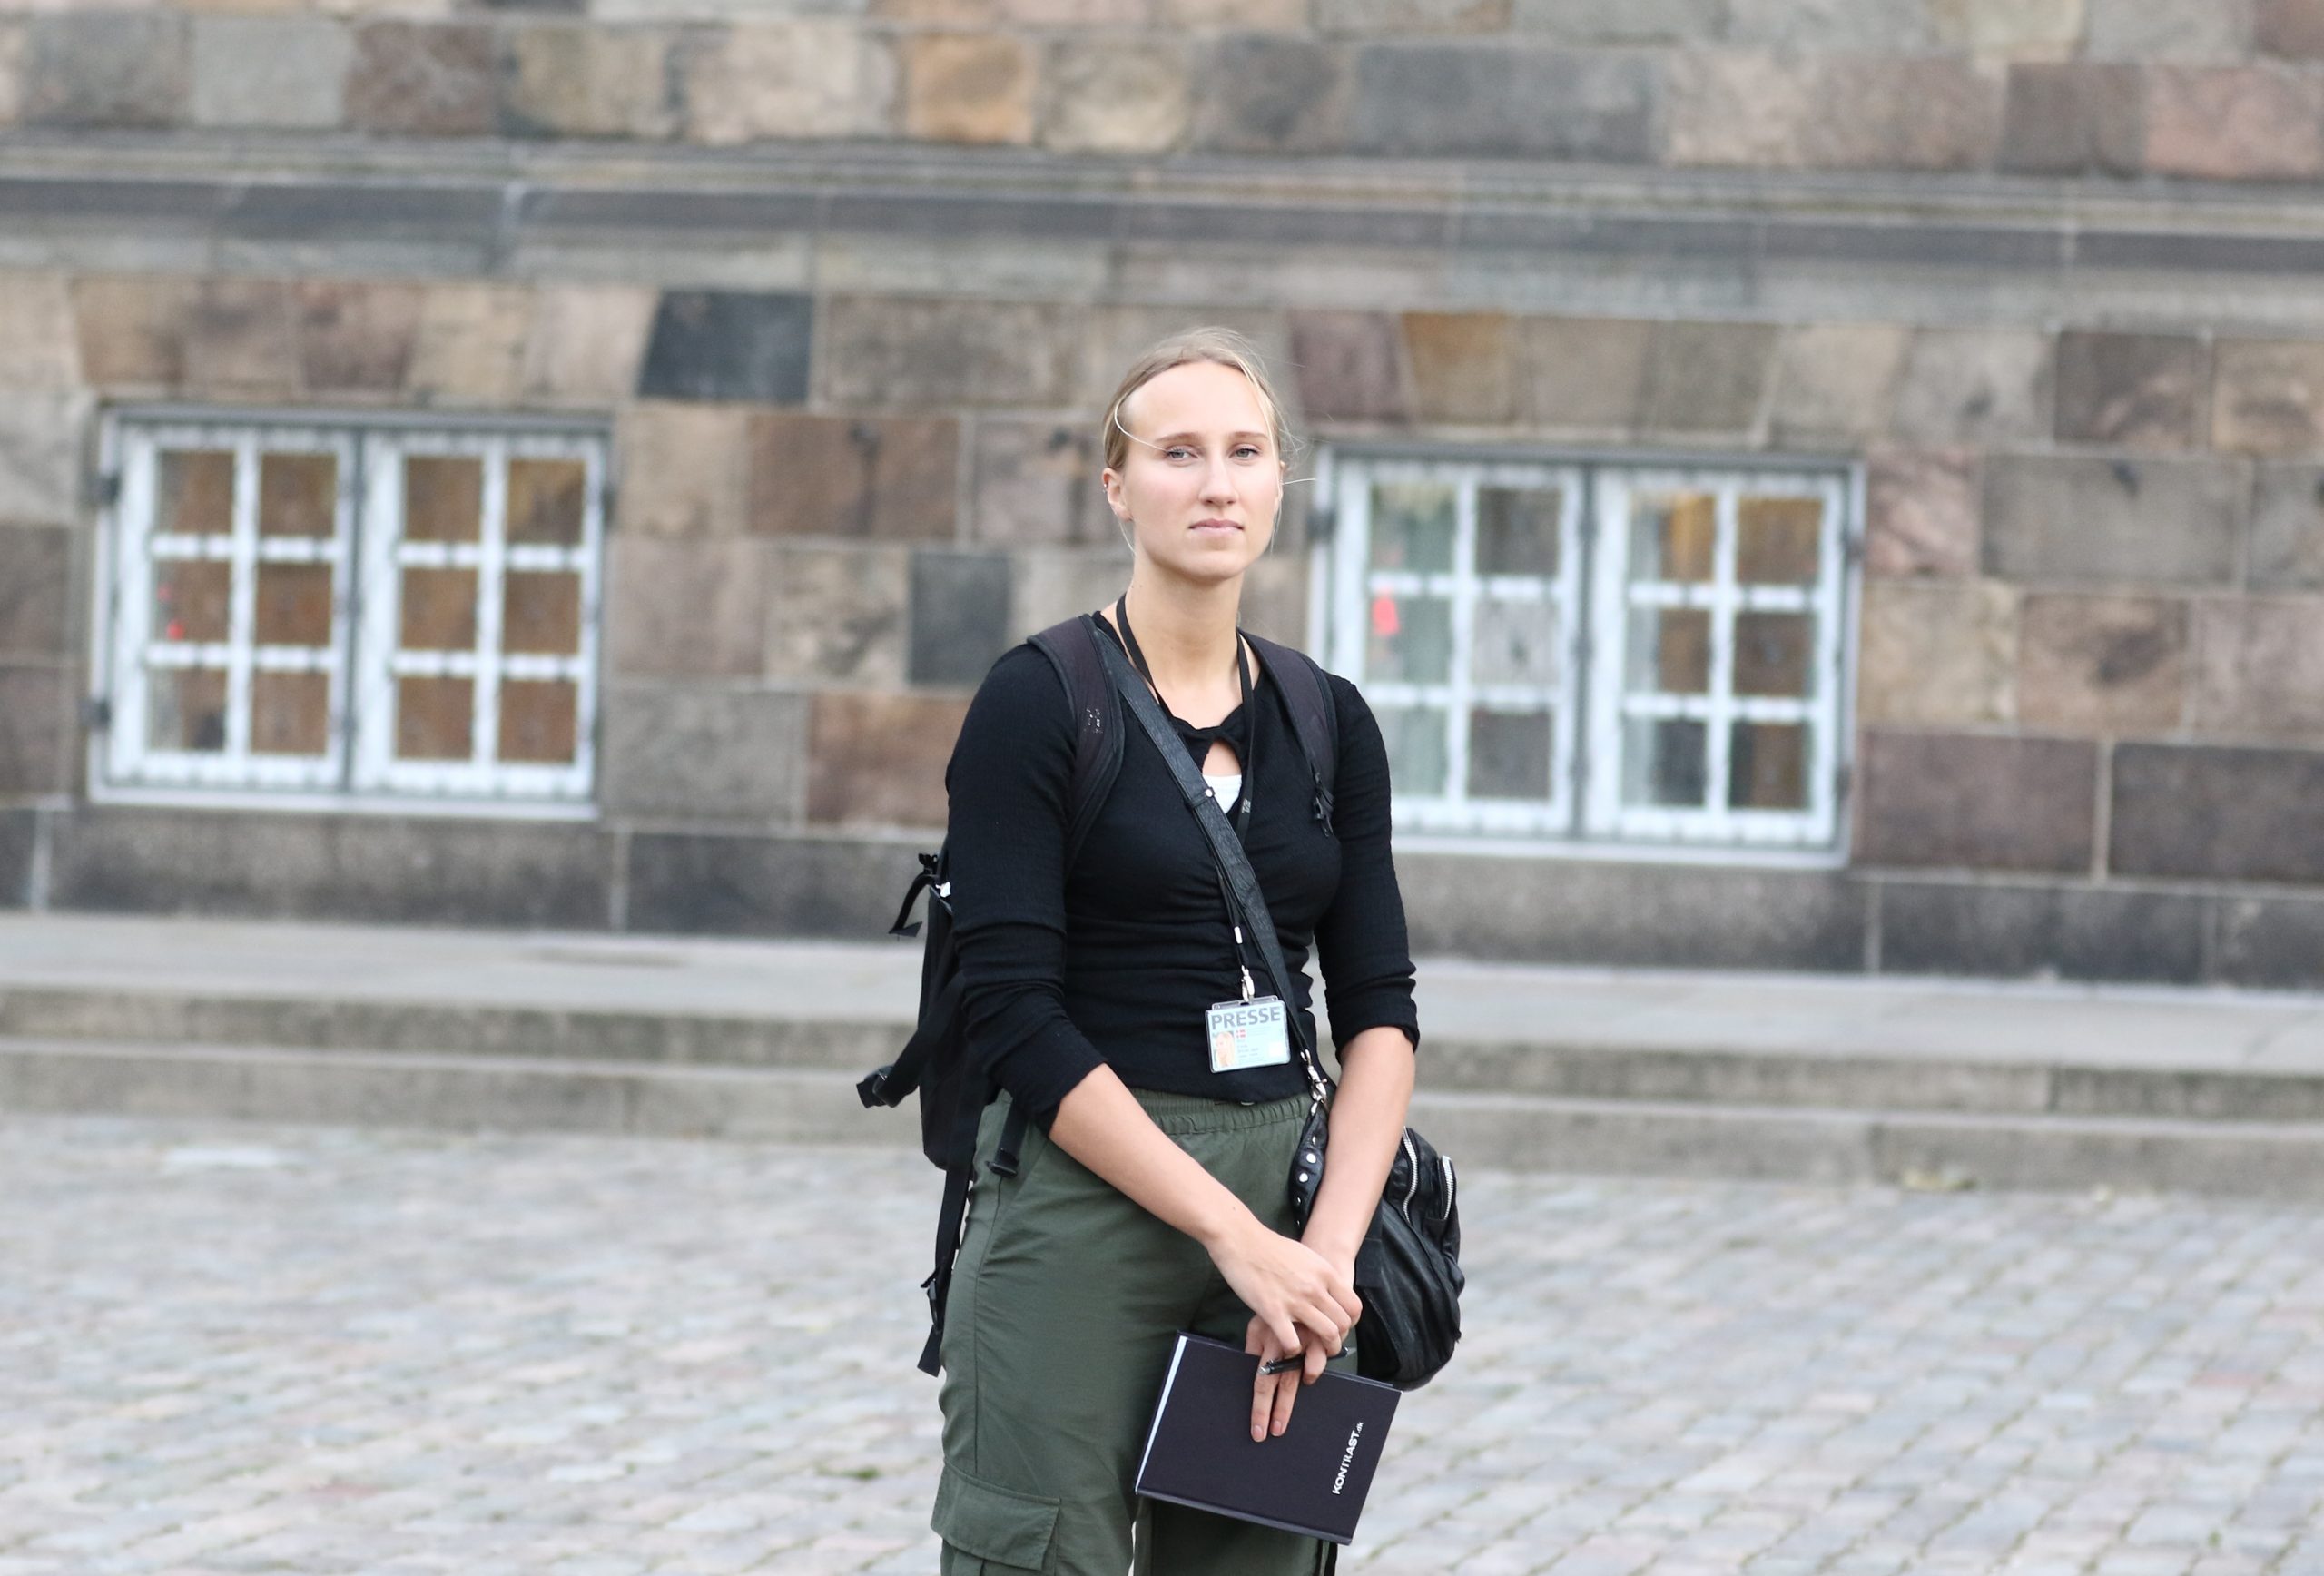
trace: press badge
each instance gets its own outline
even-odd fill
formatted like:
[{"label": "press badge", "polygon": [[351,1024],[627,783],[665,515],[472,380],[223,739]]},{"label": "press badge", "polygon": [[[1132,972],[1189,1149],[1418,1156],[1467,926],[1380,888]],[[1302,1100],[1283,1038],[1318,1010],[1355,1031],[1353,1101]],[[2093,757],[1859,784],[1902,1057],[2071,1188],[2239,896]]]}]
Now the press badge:
[{"label": "press badge", "polygon": [[1290,1058],[1285,1002],[1271,996],[1226,1001],[1209,1008],[1206,1016],[1211,1067],[1215,1074],[1287,1063]]}]

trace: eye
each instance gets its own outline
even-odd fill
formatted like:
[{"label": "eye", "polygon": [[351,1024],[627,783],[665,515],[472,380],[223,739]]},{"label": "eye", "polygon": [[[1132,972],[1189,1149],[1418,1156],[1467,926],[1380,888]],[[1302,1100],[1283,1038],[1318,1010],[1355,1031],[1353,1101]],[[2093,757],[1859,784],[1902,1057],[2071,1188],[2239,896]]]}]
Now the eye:
[{"label": "eye", "polygon": [[1235,452],[1237,458],[1258,458],[1262,453],[1257,445],[1246,444],[1237,447]]},{"label": "eye", "polygon": [[1182,445],[1173,445],[1163,451],[1164,458],[1174,460],[1192,457],[1194,452],[1189,447]]}]

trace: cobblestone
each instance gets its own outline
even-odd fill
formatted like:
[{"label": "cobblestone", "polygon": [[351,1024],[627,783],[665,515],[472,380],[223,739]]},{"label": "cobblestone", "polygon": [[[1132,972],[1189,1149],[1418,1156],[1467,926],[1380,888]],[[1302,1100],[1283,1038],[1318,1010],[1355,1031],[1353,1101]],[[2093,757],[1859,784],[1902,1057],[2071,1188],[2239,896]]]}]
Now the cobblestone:
[{"label": "cobblestone", "polygon": [[[911,1367],[934,1173],[894,1152],[541,1136],[481,1137],[117,1119],[0,1119],[0,1576],[432,1576],[928,1572],[937,1430],[933,1387]],[[1454,1370],[1406,1402],[1348,1571],[1392,1576],[2289,1576],[2324,1566],[2324,1216],[2310,1209],[2168,1197],[2019,1196],[1480,1175],[1465,1178],[1469,1335]]]}]

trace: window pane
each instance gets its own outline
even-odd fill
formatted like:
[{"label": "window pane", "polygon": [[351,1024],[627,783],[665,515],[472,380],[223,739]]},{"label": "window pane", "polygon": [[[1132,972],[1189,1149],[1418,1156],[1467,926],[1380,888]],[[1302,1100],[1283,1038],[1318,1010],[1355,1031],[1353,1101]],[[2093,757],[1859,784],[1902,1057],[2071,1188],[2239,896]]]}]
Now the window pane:
[{"label": "window pane", "polygon": [[329,752],[329,675],[321,673],[260,671],[251,675],[251,750],[258,754],[321,756]]},{"label": "window pane", "polygon": [[157,533],[224,536],[231,533],[234,482],[234,456],[231,451],[162,451],[159,458],[154,528]]},{"label": "window pane", "polygon": [[1557,489],[1530,490],[1483,488],[1479,491],[1476,567],[1479,574],[1553,576],[1558,573],[1561,538],[1561,495]]},{"label": "window pane", "polygon": [[1452,649],[1452,605],[1445,599],[1426,596],[1397,597],[1384,594],[1374,597],[1371,609],[1371,634],[1365,670],[1368,678],[1379,681],[1421,684],[1444,683],[1450,677]]},{"label": "window pane", "polygon": [[1738,615],[1735,623],[1734,693],[1739,695],[1803,697],[1813,694],[1813,616],[1798,614],[1747,613]]},{"label": "window pane", "polygon": [[1707,725],[1699,721],[1630,717],[1625,725],[1624,799],[1630,804],[1701,808],[1706,793]]},{"label": "window pane", "polygon": [[156,639],[171,642],[222,642],[229,639],[232,567],[223,561],[162,558],[153,562],[153,629]]},{"label": "window pane", "polygon": [[1546,600],[1513,600],[1485,597],[1474,604],[1472,636],[1472,675],[1474,682],[1482,685],[1521,685],[1552,688],[1559,681],[1561,648],[1557,606]]},{"label": "window pane", "polygon": [[505,578],[502,646],[507,652],[559,655],[577,655],[580,642],[580,576],[575,573],[509,571]]},{"label": "window pane", "polygon": [[1735,808],[1799,811],[1807,807],[1807,729],[1805,724],[1737,722],[1730,732],[1729,805]]},{"label": "window pane", "polygon": [[508,542],[578,546],[583,540],[587,468],[579,460],[512,459],[507,468],[507,537]]},{"label": "window pane", "polygon": [[1812,586],[1819,579],[1822,504],[1814,498],[1745,497],[1738,506],[1737,578],[1739,583]]},{"label": "window pane", "polygon": [[1546,710],[1521,713],[1478,710],[1471,714],[1467,793],[1472,798],[1544,800],[1551,795],[1551,714]]},{"label": "window pane", "polygon": [[1646,496],[1634,499],[1629,572],[1631,580],[1673,583],[1703,583],[1714,578],[1716,557],[1716,497],[1709,493],[1688,493],[1660,497]]},{"label": "window pane", "polygon": [[326,538],[334,536],[337,485],[337,459],[332,455],[267,454],[261,458],[259,529],[261,536]]},{"label": "window pane", "polygon": [[498,758],[506,762],[570,763],[575,756],[577,689],[570,681],[508,681],[500,689]]},{"label": "window pane", "polygon": [[332,641],[333,566],[328,564],[260,563],[257,569],[256,641],[261,644],[327,648]]},{"label": "window pane", "polygon": [[409,760],[468,760],[472,756],[473,684],[468,678],[457,676],[403,676],[398,681],[397,756]]},{"label": "window pane", "polygon": [[181,669],[149,668],[148,746],[156,750],[222,753],[226,741],[227,674],[222,670],[203,668]]},{"label": "window pane", "polygon": [[1631,609],[1628,688],[1634,693],[1698,694],[1709,692],[1711,664],[1711,617],[1708,610],[1654,608]]},{"label": "window pane", "polygon": [[1457,488],[1443,484],[1380,484],[1374,487],[1370,561],[1374,568],[1442,573],[1452,567]]},{"label": "window pane", "polygon": [[482,461],[473,457],[411,455],[405,458],[404,537],[412,541],[475,542],[480,538],[483,485]]},{"label": "window pane", "polygon": [[407,650],[472,650],[476,645],[476,610],[478,572],[473,569],[438,569],[408,567],[403,570],[400,645]]},{"label": "window pane", "polygon": [[1415,797],[1442,797],[1446,790],[1447,763],[1446,711],[1432,707],[1384,707],[1377,712],[1390,763],[1392,792]]}]

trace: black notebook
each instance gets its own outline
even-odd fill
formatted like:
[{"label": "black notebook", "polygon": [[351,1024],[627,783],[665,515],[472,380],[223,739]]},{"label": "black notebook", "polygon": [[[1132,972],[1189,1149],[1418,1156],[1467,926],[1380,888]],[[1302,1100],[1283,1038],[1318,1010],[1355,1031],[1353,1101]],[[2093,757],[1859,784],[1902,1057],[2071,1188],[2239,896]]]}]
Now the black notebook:
[{"label": "black notebook", "polygon": [[1344,1544],[1350,1542],[1401,1394],[1392,1385],[1331,1370],[1299,1393],[1285,1433],[1259,1443],[1250,1437],[1250,1414],[1258,1358],[1226,1343],[1180,1333],[1134,1485],[1137,1492]]}]

